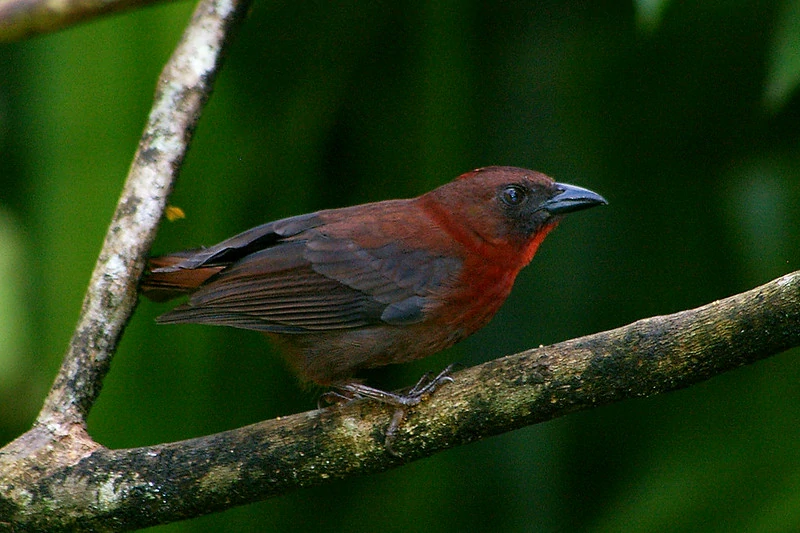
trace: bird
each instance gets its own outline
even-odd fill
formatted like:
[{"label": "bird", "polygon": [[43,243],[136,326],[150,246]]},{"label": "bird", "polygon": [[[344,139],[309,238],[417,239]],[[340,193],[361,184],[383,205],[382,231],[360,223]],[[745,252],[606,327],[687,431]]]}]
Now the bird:
[{"label": "bird", "polygon": [[141,284],[141,293],[157,302],[188,294],[188,300],[155,319],[161,324],[199,323],[261,331],[276,341],[289,364],[302,380],[342,391],[348,398],[365,396],[396,405],[414,405],[443,381],[453,381],[446,372],[418,383],[407,395],[384,392],[361,383],[355,378],[360,370],[410,361],[432,355],[464,339],[487,324],[508,297],[518,273],[530,262],[543,240],[566,214],[608,203],[601,195],[587,189],[559,182],[537,171],[505,166],[491,166],[473,170],[416,198],[388,200],[294,216],[257,226],[209,247],[186,250],[149,259],[149,269]]}]

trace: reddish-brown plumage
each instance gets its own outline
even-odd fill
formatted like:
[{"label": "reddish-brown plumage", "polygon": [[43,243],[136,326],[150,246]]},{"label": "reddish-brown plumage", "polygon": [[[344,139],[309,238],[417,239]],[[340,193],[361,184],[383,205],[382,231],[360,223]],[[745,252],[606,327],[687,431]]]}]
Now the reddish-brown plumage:
[{"label": "reddish-brown plumage", "polygon": [[437,189],[414,199],[385,201],[288,218],[256,227],[210,248],[181,252],[151,260],[151,271],[142,283],[143,293],[158,300],[189,292],[189,301],[159,318],[160,323],[206,323],[263,331],[279,341],[291,365],[303,379],[326,385],[347,382],[357,370],[417,359],[444,349],[484,326],[504,302],[519,271],[528,264],[548,232],[556,226],[562,214],[605,203],[604,199],[591,191],[558,183],[540,173],[510,167],[490,167],[472,171]]}]

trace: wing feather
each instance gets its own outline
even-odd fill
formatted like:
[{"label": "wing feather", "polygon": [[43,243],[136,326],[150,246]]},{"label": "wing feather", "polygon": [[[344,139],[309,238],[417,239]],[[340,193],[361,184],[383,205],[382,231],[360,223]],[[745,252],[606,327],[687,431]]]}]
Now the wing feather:
[{"label": "wing feather", "polygon": [[352,240],[326,234],[317,214],[263,225],[202,251],[169,268],[183,269],[225,264],[226,268],[211,278],[191,295],[188,302],[159,317],[159,323],[190,322],[223,325],[276,333],[299,333],[361,327],[376,324],[405,325],[421,321],[433,305],[432,296],[454,280],[460,271],[461,261],[411,247],[403,242],[392,242],[368,249],[360,247]]}]

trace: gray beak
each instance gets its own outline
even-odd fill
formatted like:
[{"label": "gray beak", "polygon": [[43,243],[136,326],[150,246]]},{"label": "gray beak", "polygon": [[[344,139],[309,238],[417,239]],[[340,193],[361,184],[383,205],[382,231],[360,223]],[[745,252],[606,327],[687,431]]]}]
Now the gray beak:
[{"label": "gray beak", "polygon": [[568,184],[556,183],[555,186],[560,192],[553,197],[542,204],[540,208],[545,210],[552,214],[557,215],[566,214],[600,205],[605,205],[609,203],[600,195],[590,190],[580,187]]}]

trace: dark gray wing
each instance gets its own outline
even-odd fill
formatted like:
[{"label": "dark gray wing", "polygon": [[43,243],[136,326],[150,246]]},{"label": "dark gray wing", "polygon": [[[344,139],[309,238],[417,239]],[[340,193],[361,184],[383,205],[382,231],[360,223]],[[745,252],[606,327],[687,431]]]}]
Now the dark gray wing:
[{"label": "dark gray wing", "polygon": [[[433,304],[432,296],[458,276],[461,264],[458,259],[444,257],[393,242],[369,249],[362,248],[350,239],[329,237],[315,227],[292,233],[299,225],[274,226],[265,231],[267,224],[202,251],[205,257],[200,261],[191,258],[180,264],[179,269],[194,265],[207,266],[254,248],[244,235],[259,242],[259,250],[246,255],[212,278],[191,295],[188,302],[159,318],[160,323],[197,322],[279,333],[298,333],[360,327],[375,324],[405,325],[421,321]],[[278,230],[292,236],[288,241],[275,238]]]}]

